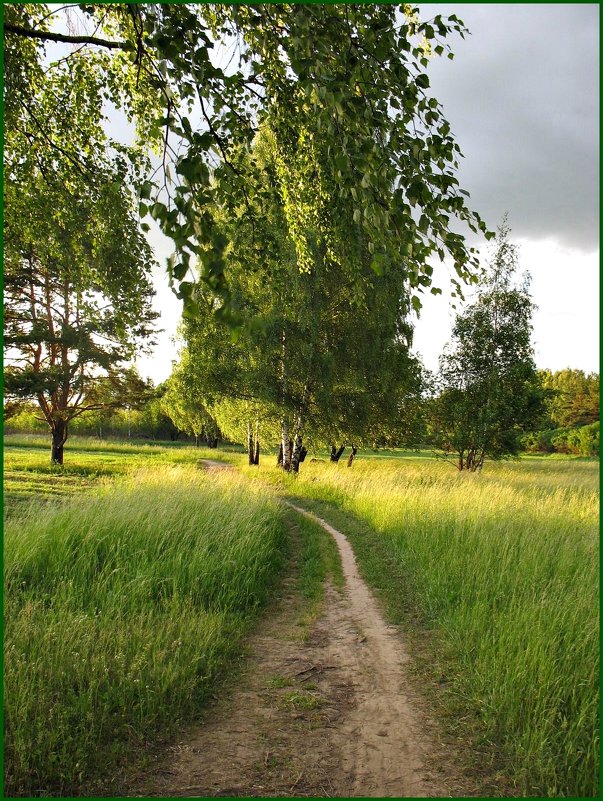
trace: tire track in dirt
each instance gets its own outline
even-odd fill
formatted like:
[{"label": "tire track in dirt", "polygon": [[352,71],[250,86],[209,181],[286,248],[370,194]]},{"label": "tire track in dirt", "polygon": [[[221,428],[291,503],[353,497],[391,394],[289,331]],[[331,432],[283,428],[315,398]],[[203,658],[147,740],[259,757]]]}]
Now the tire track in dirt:
[{"label": "tire track in dirt", "polygon": [[[427,733],[435,730],[411,695],[404,671],[410,658],[397,630],[385,622],[376,601],[359,574],[352,548],[343,534],[312,513],[288,501],[282,501],[288,508],[317,522],[335,539],[340,552],[346,585],[342,593],[327,582],[323,610],[304,635],[299,624],[306,605],[297,590],[295,574],[284,581],[283,595],[249,639],[249,655],[242,672],[222,699],[206,713],[203,722],[181,733],[180,742],[169,748],[149,772],[130,781],[127,796],[248,797],[462,797],[472,794]],[[203,460],[208,469],[233,469],[227,464]]]}]

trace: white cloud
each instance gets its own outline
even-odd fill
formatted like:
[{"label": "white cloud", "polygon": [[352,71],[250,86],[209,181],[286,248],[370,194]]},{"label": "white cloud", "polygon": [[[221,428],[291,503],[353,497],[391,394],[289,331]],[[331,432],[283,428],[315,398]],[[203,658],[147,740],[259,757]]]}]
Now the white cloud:
[{"label": "white cloud", "polygon": [[[533,318],[533,340],[537,367],[559,370],[569,367],[590,372],[599,372],[599,261],[598,252],[585,253],[580,250],[562,245],[553,238],[539,241],[513,238],[519,248],[520,272],[528,272],[532,275],[531,294],[537,306]],[[426,367],[434,371],[438,370],[438,360],[445,344],[449,341],[456,313],[450,306],[450,294],[445,291],[441,296],[425,295],[420,319],[416,323],[414,349],[421,356]],[[434,269],[435,282],[442,286],[445,270],[441,267]]]}]

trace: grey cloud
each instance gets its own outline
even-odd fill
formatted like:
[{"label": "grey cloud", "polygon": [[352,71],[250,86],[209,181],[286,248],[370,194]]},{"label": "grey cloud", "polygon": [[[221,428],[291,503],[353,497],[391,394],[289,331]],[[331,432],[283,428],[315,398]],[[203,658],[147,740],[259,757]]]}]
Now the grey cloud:
[{"label": "grey cloud", "polygon": [[472,35],[452,42],[456,60],[434,57],[429,67],[433,95],[441,101],[464,156],[459,174],[460,184],[471,193],[471,205],[494,227],[508,209],[514,236],[535,239],[554,237],[564,245],[592,252],[598,245],[599,204],[598,199],[599,154],[598,149],[598,44],[599,12],[596,4],[564,5],[489,5],[432,4],[419,6],[423,19],[455,13],[465,22]]}]

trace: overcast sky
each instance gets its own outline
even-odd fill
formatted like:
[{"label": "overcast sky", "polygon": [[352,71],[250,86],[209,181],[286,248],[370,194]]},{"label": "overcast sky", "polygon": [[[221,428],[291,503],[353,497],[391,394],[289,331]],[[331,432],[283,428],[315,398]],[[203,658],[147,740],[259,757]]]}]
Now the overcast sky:
[{"label": "overcast sky", "polygon": [[[464,21],[472,35],[454,41],[455,60],[433,58],[428,69],[433,93],[440,101],[464,155],[459,174],[461,185],[471,193],[471,204],[492,228],[499,224],[504,212],[508,210],[513,239],[519,246],[521,268],[532,274],[532,295],[538,308],[534,316],[534,338],[537,366],[558,369],[569,367],[598,372],[599,358],[599,257],[598,248],[599,190],[599,101],[599,7],[594,4],[420,4],[422,19],[454,13]],[[449,337],[454,317],[446,296],[428,296],[416,330],[415,347],[428,367],[436,369],[439,354]]]},{"label": "overcast sky", "polygon": [[[472,35],[450,39],[456,58],[433,58],[428,69],[433,95],[439,99],[465,157],[459,173],[460,185],[471,193],[470,207],[479,212],[490,227],[496,227],[507,210],[513,239],[520,245],[520,266],[532,274],[532,293],[538,308],[533,321],[537,366],[560,370],[567,366],[597,372],[599,363],[598,148],[599,7],[595,4],[419,4],[422,19],[454,13],[464,21]],[[416,328],[415,347],[428,367],[435,369],[455,316],[445,295],[426,296],[425,307]],[[167,296],[165,281],[158,286],[166,331],[156,359],[139,361],[141,371],[159,381],[168,376],[176,350],[169,343],[169,334],[175,330],[179,304]],[[441,283],[446,271],[434,264]],[[158,251],[163,266],[166,251],[161,246]]]},{"label": "overcast sky", "polygon": [[563,244],[589,253],[598,247],[598,6],[594,4],[574,5],[425,4],[420,6],[422,17],[455,13],[466,23],[472,35],[454,42],[455,59],[433,58],[428,69],[433,92],[441,101],[465,157],[459,175],[470,190],[474,204],[488,221],[497,221],[506,208],[510,211],[513,230],[518,237],[537,239],[554,236]]}]

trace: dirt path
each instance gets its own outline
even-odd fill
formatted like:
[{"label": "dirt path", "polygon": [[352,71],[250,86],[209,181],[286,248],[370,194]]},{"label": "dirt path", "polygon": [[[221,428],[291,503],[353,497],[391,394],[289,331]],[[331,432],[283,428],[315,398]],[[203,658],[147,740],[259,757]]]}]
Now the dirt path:
[{"label": "dirt path", "polygon": [[[284,595],[251,638],[247,663],[228,695],[209,710],[202,724],[188,730],[154,769],[134,782],[127,796],[167,796],[392,797],[463,796],[452,770],[443,768],[419,705],[410,695],[403,675],[409,658],[397,630],[385,623],[375,600],[359,575],[351,545],[342,533],[300,507],[287,503],[290,508],[315,520],[335,538],[340,552],[346,584],[342,594],[329,583],[326,588],[324,610],[308,627],[299,626],[305,604],[296,591],[296,575],[286,580]],[[228,469],[223,463],[209,462],[209,469]]]},{"label": "dirt path", "polygon": [[403,665],[410,659],[395,629],[386,624],[374,598],[359,574],[352,548],[345,536],[322,519],[289,502],[290,507],[319,523],[335,540],[340,553],[346,585],[344,602],[331,621],[333,659],[340,665],[345,665],[357,688],[355,708],[342,721],[335,738],[339,740],[343,758],[343,766],[351,783],[351,796],[422,797],[443,792],[425,772],[425,751],[428,744],[421,741],[421,724],[403,685]]},{"label": "dirt path", "polygon": [[209,470],[233,470],[234,466],[228,463],[215,460],[204,459],[200,461],[202,465]]}]

